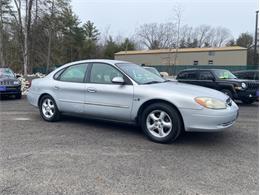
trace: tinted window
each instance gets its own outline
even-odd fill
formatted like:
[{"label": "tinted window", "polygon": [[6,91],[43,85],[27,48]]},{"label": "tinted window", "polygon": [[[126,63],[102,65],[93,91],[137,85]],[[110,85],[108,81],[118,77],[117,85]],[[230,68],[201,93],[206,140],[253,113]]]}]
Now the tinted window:
[{"label": "tinted window", "polygon": [[212,74],[210,73],[212,72],[206,71],[202,71],[201,73],[200,71],[199,80],[213,80],[214,78]]},{"label": "tinted window", "polygon": [[77,65],[74,65],[69,67],[63,72],[62,73],[59,78],[60,81],[75,82],[83,82],[84,80],[85,74],[87,69],[87,65],[85,64],[81,64]]},{"label": "tinted window", "polygon": [[115,68],[107,64],[99,63],[93,63],[93,64],[90,77],[90,82],[94,83],[105,84],[111,84],[114,77],[123,77],[122,73]]},{"label": "tinted window", "polygon": [[176,78],[181,79],[195,80],[196,78],[196,71],[185,71],[187,72],[183,72],[179,73],[178,77]]}]

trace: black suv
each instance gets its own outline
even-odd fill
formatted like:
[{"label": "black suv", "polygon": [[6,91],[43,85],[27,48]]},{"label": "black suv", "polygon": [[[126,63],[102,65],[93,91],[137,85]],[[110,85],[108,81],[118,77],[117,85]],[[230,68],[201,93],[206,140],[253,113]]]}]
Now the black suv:
[{"label": "black suv", "polygon": [[9,68],[0,68],[0,95],[16,95],[14,96],[18,99],[21,99],[21,83],[16,77],[12,70]]},{"label": "black suv", "polygon": [[206,87],[218,90],[228,95],[233,99],[241,100],[243,103],[250,104],[257,100],[259,95],[259,85],[258,81],[244,80],[237,79],[237,77],[227,70],[219,69],[187,69],[179,72],[176,78],[179,82],[182,82]]}]

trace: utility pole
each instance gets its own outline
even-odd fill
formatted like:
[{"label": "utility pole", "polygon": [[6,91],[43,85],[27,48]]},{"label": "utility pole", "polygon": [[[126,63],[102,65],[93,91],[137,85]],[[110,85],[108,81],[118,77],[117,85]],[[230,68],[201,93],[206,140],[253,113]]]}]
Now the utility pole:
[{"label": "utility pole", "polygon": [[256,17],[255,32],[255,36],[254,51],[254,65],[257,65],[257,49],[258,35],[258,16],[259,10],[257,10],[256,13]]}]

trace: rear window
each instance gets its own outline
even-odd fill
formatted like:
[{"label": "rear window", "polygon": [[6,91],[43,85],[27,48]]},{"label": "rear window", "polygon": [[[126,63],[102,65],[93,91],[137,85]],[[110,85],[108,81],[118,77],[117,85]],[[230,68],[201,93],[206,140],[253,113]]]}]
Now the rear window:
[{"label": "rear window", "polygon": [[196,73],[196,71],[184,71],[186,72],[182,72],[178,74],[177,79],[184,79],[191,80],[195,80],[197,76]]}]

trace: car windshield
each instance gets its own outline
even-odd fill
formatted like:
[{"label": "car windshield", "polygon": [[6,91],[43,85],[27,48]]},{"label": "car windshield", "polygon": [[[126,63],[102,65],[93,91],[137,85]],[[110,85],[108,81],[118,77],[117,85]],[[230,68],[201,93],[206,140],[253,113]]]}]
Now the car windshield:
[{"label": "car windshield", "polygon": [[8,68],[0,68],[0,77],[9,77],[14,78],[15,76],[12,70]]},{"label": "car windshield", "polygon": [[237,77],[230,72],[231,71],[225,70],[214,70],[215,75],[220,79],[236,79]]},{"label": "car windshield", "polygon": [[157,70],[157,69],[150,67],[145,67],[145,69],[157,75],[158,76],[160,76],[160,74]]},{"label": "car windshield", "polygon": [[166,80],[159,76],[149,71],[138,65],[129,63],[118,63],[120,64],[116,64],[119,68],[129,76],[135,81],[139,84],[149,84],[165,82]]}]

